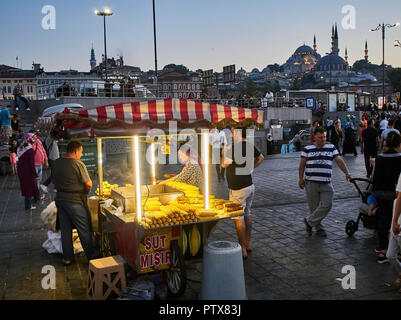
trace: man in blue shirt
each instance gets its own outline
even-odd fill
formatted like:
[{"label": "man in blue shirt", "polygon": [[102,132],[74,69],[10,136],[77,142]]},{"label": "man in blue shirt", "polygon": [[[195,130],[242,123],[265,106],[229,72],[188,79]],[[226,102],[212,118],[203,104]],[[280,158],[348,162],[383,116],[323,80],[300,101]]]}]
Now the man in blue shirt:
[{"label": "man in blue shirt", "polygon": [[0,113],[0,117],[1,121],[2,132],[4,144],[6,146],[8,146],[9,142],[9,138],[10,138],[12,134],[11,123],[11,119],[12,117],[10,112],[11,106],[6,106],[8,107],[3,107]]},{"label": "man in blue shirt", "polygon": [[345,174],[348,181],[351,179],[347,166],[339,154],[335,146],[330,143],[326,143],[327,138],[327,134],[324,128],[320,127],[315,130],[315,143],[311,145],[306,146],[301,155],[301,159],[299,169],[299,187],[306,190],[307,201],[310,209],[310,215],[304,221],[308,235],[312,235],[312,228],[315,227],[318,236],[326,237],[326,233],[321,224],[323,220],[328,214],[331,209],[334,192],[331,182],[332,172],[332,162],[335,161],[339,167]]}]

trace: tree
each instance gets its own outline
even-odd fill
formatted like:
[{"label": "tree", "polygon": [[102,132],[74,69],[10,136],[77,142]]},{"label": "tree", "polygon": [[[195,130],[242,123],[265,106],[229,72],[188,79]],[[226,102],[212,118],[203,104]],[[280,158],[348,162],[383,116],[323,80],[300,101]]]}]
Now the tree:
[{"label": "tree", "polygon": [[373,64],[368,61],[364,60],[357,60],[353,65],[352,70],[356,72],[360,72],[363,70],[369,71],[373,71],[381,67],[378,65]]},{"label": "tree", "polygon": [[276,62],[275,64],[271,64],[266,67],[268,68],[273,72],[283,72],[284,70],[284,68],[278,64]]},{"label": "tree", "polygon": [[301,90],[302,88],[301,82],[297,79],[295,79],[290,89],[291,90]]},{"label": "tree", "polygon": [[280,91],[281,89],[281,87],[278,81],[279,80],[275,80],[273,84],[268,79],[265,84],[265,91],[267,92],[271,92],[275,93]]},{"label": "tree", "polygon": [[256,86],[253,80],[248,80],[245,91],[245,94],[250,97],[256,97],[258,95],[258,91]]},{"label": "tree", "polygon": [[185,74],[190,71],[189,70],[189,69],[183,65],[181,64],[182,65],[171,64],[167,64],[163,69],[163,70],[170,69],[177,72]]},{"label": "tree", "polygon": [[396,92],[401,92],[401,68],[395,68],[389,71],[388,70],[387,76],[390,83]]}]

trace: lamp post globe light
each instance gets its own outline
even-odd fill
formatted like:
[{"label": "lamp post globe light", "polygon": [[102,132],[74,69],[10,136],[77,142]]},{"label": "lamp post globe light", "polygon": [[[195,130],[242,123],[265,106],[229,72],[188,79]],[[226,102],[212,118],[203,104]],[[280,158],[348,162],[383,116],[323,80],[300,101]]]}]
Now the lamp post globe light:
[{"label": "lamp post globe light", "polygon": [[107,16],[111,16],[114,13],[108,8],[106,7],[102,10],[104,11],[95,10],[94,13],[99,16],[103,16],[104,24],[104,47],[105,65],[105,74],[106,82],[108,81],[107,70],[107,53],[106,34],[106,18]]},{"label": "lamp post globe light", "polygon": [[388,24],[382,23],[384,24],[380,24],[374,29],[370,29],[369,31],[373,32],[381,30],[382,32],[383,59],[382,65],[383,69],[383,80],[382,87],[383,85],[382,92],[383,96],[382,94],[383,101],[382,99],[382,104],[384,107],[385,99],[385,32],[386,28],[392,28],[400,26],[400,22],[393,24]]}]

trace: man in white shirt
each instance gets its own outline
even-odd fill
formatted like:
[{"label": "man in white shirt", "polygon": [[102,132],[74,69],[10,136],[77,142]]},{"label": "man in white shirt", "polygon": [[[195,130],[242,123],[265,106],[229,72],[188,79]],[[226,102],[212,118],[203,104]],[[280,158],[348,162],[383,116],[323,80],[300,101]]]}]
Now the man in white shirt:
[{"label": "man in white shirt", "polygon": [[383,131],[387,129],[388,123],[388,122],[385,115],[383,114],[385,113],[382,113],[381,118],[382,119],[380,123],[380,135],[381,135]]},{"label": "man in white shirt", "polygon": [[225,179],[224,178],[225,169],[221,167],[222,151],[223,147],[227,145],[227,141],[226,136],[223,130],[219,132],[218,129],[214,128],[211,133],[210,136],[210,143],[212,147],[212,164],[215,164],[218,180],[220,182]]},{"label": "man in white shirt", "polygon": [[386,140],[389,133],[393,131],[399,134],[400,134],[399,130],[398,130],[394,128],[395,122],[392,118],[388,120],[388,123],[387,128],[382,131],[381,138],[381,148],[383,148],[384,139],[385,140]]}]

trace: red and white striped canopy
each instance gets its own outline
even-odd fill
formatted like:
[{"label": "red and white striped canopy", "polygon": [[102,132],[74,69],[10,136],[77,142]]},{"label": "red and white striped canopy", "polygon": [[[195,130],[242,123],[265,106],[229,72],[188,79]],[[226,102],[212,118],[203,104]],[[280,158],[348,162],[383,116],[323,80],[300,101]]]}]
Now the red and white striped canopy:
[{"label": "red and white striped canopy", "polygon": [[146,120],[158,124],[166,123],[171,120],[176,120],[190,124],[198,121],[205,120],[211,123],[217,123],[225,119],[231,119],[238,123],[241,123],[246,120],[253,120],[254,123],[263,124],[263,112],[256,109],[247,109],[188,100],[180,99],[166,99],[162,100],[154,100],[142,102],[123,102],[110,105],[100,106],[96,108],[87,110],[66,110],[65,114],[78,116],[77,121],[87,119],[100,124],[105,124],[111,121],[119,120],[129,125],[133,124]]}]

